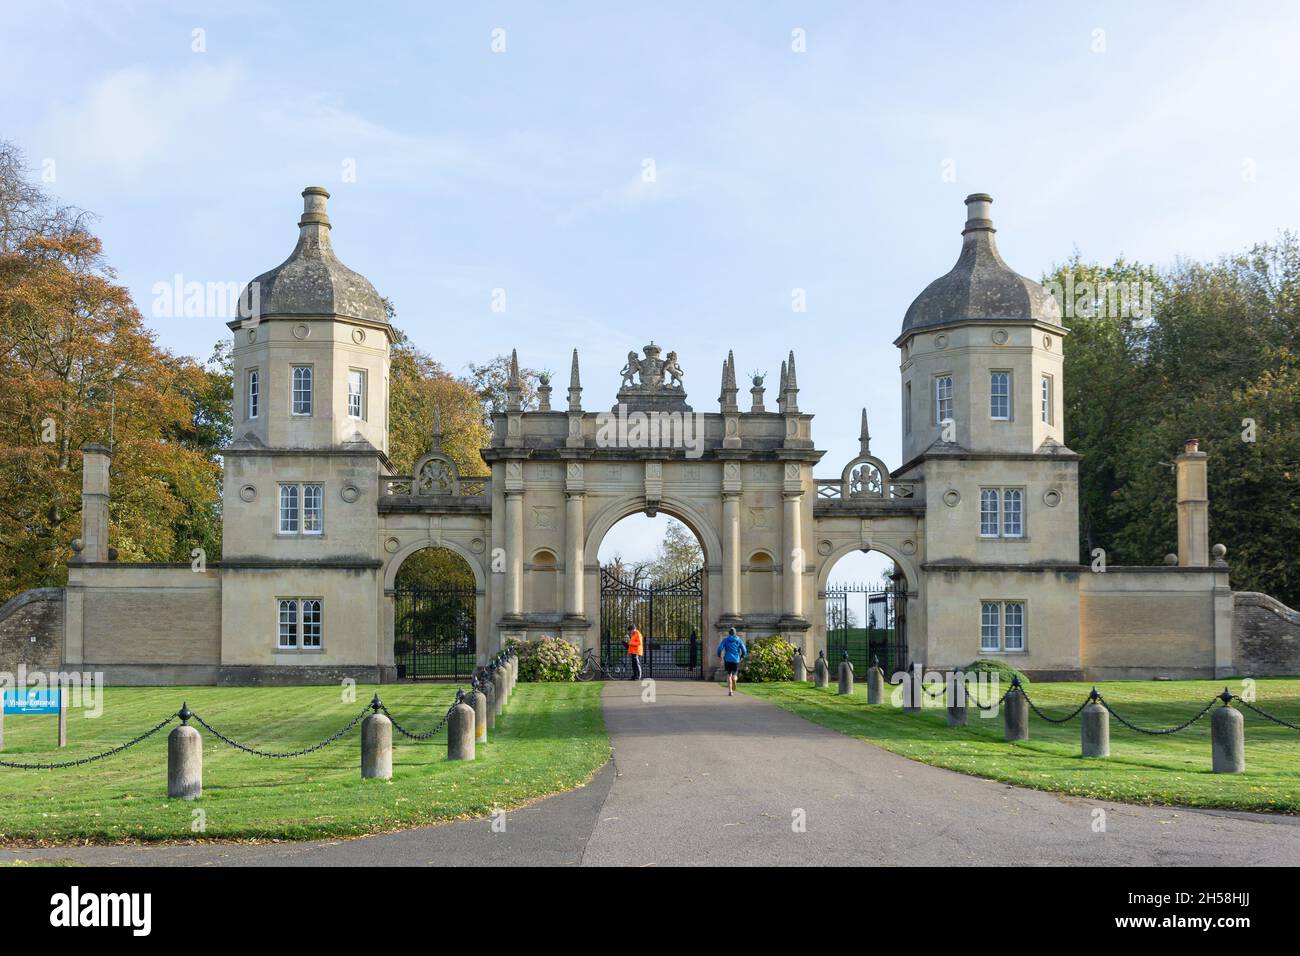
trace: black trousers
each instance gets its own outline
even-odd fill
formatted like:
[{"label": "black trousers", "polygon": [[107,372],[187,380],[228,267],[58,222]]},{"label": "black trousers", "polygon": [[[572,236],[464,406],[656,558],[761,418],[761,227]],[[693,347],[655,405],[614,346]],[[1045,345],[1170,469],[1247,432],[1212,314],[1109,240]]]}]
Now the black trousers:
[{"label": "black trousers", "polygon": [[642,672],[641,659],[640,655],[630,654],[629,656],[632,675],[630,679],[639,682],[642,678]]}]

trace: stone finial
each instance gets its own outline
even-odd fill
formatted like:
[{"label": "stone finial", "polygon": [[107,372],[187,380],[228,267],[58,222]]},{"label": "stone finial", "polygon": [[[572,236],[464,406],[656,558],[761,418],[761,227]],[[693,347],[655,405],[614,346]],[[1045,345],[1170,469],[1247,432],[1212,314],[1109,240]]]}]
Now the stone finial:
[{"label": "stone finial", "polygon": [[568,391],[568,409],[573,412],[581,411],[581,396],[582,388],[580,384],[578,349],[574,348],[572,355],[570,381]]},{"label": "stone finial", "polygon": [[870,439],[867,414],[865,407],[861,411],[861,420],[859,442],[860,440],[860,455],[870,455]]},{"label": "stone finial", "polygon": [[978,231],[989,232],[995,232],[992,222],[990,208],[993,201],[992,197],[985,193],[974,193],[966,197],[965,202],[967,209],[967,220],[962,235]]},{"label": "stone finial", "polygon": [[440,410],[435,406],[433,409],[433,422],[431,434],[431,450],[436,452],[441,450],[443,436]]},{"label": "stone finial", "polygon": [[506,405],[507,411],[518,411],[522,410],[523,394],[523,383],[520,373],[516,349],[512,349],[506,387]]},{"label": "stone finial", "polygon": [[797,399],[798,389],[794,355],[791,349],[787,359],[782,363],[781,386],[778,401],[778,408],[782,414],[798,412]]},{"label": "stone finial", "polygon": [[734,357],[733,353],[729,350],[727,359],[723,361],[721,391],[719,399],[721,409],[724,413],[729,412],[734,412],[738,410],[737,400],[738,388],[736,380]]},{"label": "stone finial", "polygon": [[761,413],[765,412],[764,400],[764,381],[765,375],[756,371],[751,374],[751,379],[752,385],[750,389],[752,401],[751,413]]}]

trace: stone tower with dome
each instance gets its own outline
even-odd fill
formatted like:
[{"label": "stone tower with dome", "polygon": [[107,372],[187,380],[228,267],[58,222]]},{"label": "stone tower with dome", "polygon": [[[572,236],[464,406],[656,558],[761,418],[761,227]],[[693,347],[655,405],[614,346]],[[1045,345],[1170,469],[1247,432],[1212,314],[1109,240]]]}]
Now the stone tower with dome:
[{"label": "stone tower with dome", "polygon": [[908,308],[896,343],[900,356],[903,463],[897,475],[922,481],[926,490],[925,554],[926,574],[927,661],[956,665],[972,657],[972,636],[978,632],[983,655],[1033,655],[1036,671],[1074,673],[1080,670],[1077,456],[1063,445],[1062,370],[1066,334],[1057,302],[1045,288],[1011,269],[996,250],[989,195],[969,195],[960,255],[950,271],[928,285]]}]

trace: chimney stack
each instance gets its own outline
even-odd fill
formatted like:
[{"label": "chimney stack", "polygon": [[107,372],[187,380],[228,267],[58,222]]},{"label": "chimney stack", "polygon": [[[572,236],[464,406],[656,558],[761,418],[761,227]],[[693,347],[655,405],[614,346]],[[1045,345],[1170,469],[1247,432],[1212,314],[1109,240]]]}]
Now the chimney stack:
[{"label": "chimney stack", "polygon": [[1176,457],[1178,564],[1184,567],[1205,567],[1209,566],[1208,505],[1208,479],[1207,454],[1199,450],[1199,439],[1191,438],[1184,443],[1184,452]]},{"label": "chimney stack", "polygon": [[83,446],[82,529],[80,559],[89,562],[103,562],[108,560],[109,506],[110,494],[109,469],[112,453],[110,449],[101,445],[91,443]]}]

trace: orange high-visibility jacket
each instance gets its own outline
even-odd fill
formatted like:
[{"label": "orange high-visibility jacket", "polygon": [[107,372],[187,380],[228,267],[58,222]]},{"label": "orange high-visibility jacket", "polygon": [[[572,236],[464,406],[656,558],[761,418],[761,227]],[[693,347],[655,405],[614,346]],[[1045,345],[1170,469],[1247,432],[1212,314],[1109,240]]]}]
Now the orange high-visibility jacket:
[{"label": "orange high-visibility jacket", "polygon": [[641,633],[638,629],[634,628],[629,637],[628,644],[628,653],[632,655],[642,656],[642,644],[643,642]]}]

